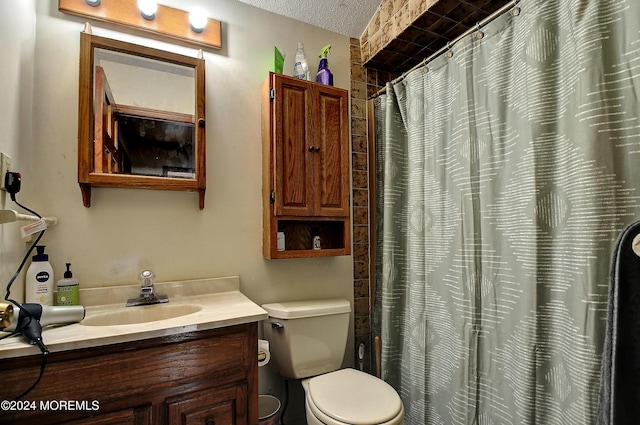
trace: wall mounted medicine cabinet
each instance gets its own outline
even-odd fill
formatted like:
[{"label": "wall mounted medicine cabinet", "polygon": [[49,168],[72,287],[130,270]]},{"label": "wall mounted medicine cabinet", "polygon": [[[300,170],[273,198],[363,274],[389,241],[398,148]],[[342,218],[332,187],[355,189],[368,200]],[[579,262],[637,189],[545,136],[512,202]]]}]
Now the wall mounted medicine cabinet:
[{"label": "wall mounted medicine cabinet", "polygon": [[347,255],[351,254],[350,208],[348,91],[271,72],[262,87],[263,202],[263,257],[271,259],[317,257]]},{"label": "wall mounted medicine cabinet", "polygon": [[186,56],[93,35],[82,31],[80,44],[78,151],[78,179],[85,207],[91,207],[91,187],[100,187],[190,191],[197,192],[199,196],[199,208],[203,210],[206,185],[205,138],[205,59]]}]

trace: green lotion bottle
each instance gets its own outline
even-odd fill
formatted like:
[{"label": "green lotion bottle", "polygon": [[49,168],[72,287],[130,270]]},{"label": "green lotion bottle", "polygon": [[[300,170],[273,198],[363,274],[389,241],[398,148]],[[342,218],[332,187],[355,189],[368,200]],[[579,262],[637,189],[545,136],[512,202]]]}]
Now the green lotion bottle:
[{"label": "green lotion bottle", "polygon": [[79,305],[79,283],[77,279],[73,277],[72,273],[70,270],[71,263],[66,263],[66,270],[64,273],[64,278],[59,280],[57,283],[56,305],[60,306],[67,305]]}]

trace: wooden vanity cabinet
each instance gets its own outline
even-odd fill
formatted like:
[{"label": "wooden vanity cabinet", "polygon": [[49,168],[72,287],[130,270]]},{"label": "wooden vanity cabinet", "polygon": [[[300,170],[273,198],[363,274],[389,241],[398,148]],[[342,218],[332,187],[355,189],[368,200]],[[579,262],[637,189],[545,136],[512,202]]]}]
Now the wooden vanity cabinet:
[{"label": "wooden vanity cabinet", "polygon": [[[291,258],[346,255],[350,254],[350,205],[348,91],[271,72],[262,87],[263,202],[263,253],[266,258]],[[277,250],[277,232],[284,233],[285,250]],[[321,236],[321,250],[313,250],[313,236]]]},{"label": "wooden vanity cabinet", "polygon": [[[202,331],[93,348],[51,353],[42,380],[23,400],[36,403],[37,408],[20,411],[0,411],[0,422],[18,424],[131,425],[254,425],[258,424],[257,363],[257,322],[213,330]],[[0,399],[11,399],[35,381],[40,367],[41,355],[0,360],[3,382],[0,391]],[[79,411],[59,409],[59,401],[84,402],[92,408],[95,401],[99,404],[97,409]],[[50,403],[50,410],[41,410],[41,403]]]}]

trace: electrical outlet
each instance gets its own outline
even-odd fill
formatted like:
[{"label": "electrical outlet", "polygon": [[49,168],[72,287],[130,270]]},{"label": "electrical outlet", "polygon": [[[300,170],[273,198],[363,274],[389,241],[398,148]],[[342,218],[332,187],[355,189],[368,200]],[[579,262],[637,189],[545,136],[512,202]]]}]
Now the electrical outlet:
[{"label": "electrical outlet", "polygon": [[12,170],[11,169],[11,159],[8,155],[3,152],[0,152],[0,189],[2,190],[6,190],[5,185],[5,177],[7,172]]}]

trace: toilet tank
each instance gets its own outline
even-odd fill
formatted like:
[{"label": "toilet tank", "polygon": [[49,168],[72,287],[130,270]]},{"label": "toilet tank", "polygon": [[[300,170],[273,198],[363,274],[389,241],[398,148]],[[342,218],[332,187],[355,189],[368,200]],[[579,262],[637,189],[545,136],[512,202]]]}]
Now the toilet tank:
[{"label": "toilet tank", "polygon": [[283,377],[298,379],[310,377],[340,369],[346,348],[351,308],[349,301],[345,299],[326,299],[321,300],[274,303],[262,305],[269,315],[268,319],[263,322],[263,328],[264,338],[269,341],[271,356],[270,365]]}]

